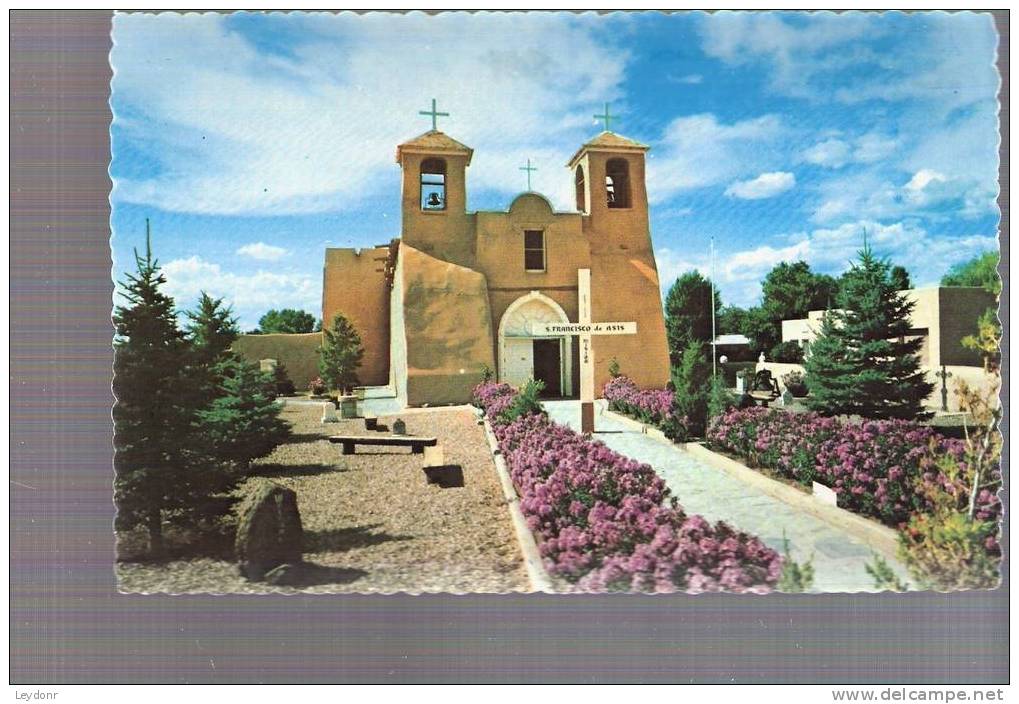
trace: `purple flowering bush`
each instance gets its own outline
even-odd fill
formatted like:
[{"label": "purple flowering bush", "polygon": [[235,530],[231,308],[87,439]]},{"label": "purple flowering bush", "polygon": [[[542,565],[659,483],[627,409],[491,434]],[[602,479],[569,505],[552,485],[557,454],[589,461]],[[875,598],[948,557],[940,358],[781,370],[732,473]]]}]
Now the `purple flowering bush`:
[{"label": "purple flowering bush", "polygon": [[782,558],[755,537],[739,532],[721,522],[713,526],[700,516],[687,516],[658,475],[649,466],[622,456],[603,445],[552,421],[544,414],[525,414],[508,423],[501,412],[513,402],[514,390],[503,384],[482,383],[474,391],[474,400],[490,421],[520,498],[520,505],[549,572],[576,584],[579,589],[593,591],[768,591],[781,575]]},{"label": "purple flowering bush", "polygon": [[610,380],[603,388],[603,396],[608,403],[610,409],[659,428],[671,439],[678,441],[685,440],[689,434],[686,419],[677,411],[675,391],[660,389],[640,390],[633,381],[623,375]]},{"label": "purple flowering bush", "polygon": [[[937,487],[962,495],[966,493],[961,481],[962,471],[951,476],[939,469],[938,463],[948,458],[956,462],[963,462],[964,445],[961,441],[945,438],[926,426],[899,420],[868,421],[856,423],[811,413],[793,414],[773,409],[755,408],[733,409],[712,420],[708,430],[708,441],[715,447],[742,457],[752,466],[767,468],[807,486],[816,481],[834,489],[841,507],[879,520],[892,527],[899,527],[913,515],[930,512],[929,491]],[[1000,513],[1000,502],[994,494],[984,490],[978,498],[978,518],[989,519]]]}]

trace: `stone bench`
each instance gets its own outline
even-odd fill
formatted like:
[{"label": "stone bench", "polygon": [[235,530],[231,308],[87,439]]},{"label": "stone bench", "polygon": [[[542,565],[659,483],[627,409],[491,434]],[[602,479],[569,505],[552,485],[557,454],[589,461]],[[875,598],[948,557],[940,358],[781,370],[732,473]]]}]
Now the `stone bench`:
[{"label": "stone bench", "polygon": [[433,437],[391,436],[335,436],[328,438],[331,443],[342,444],[342,455],[355,454],[355,445],[361,445],[407,447],[411,447],[413,454],[424,454],[424,447],[433,447],[437,445],[437,438]]}]

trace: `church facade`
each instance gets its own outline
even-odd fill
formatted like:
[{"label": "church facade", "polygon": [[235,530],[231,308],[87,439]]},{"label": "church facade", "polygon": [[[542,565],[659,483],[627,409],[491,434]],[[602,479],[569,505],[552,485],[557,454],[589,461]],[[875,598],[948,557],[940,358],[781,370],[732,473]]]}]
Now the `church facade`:
[{"label": "church facade", "polygon": [[339,311],[351,320],[362,337],[365,353],[359,375],[364,386],[388,386],[406,406],[465,403],[487,367],[502,381],[518,386],[531,378],[542,380],[549,397],[578,397],[580,382],[580,344],[577,337],[547,335],[542,324],[577,323],[581,307],[580,270],[590,270],[590,320],[636,322],[636,334],[591,337],[595,390],[609,380],[609,366],[615,359],[622,372],[643,387],[664,387],[671,377],[658,274],[650,237],[645,172],[645,146],[606,130],[581,147],[568,163],[576,191],[576,212],[556,212],[544,195],[528,191],[517,196],[506,211],[467,212],[467,173],[474,151],[435,128],[397,147],[396,160],[402,169],[401,236],[387,245],[361,250],[327,248],[325,256],[322,316],[326,326]]}]

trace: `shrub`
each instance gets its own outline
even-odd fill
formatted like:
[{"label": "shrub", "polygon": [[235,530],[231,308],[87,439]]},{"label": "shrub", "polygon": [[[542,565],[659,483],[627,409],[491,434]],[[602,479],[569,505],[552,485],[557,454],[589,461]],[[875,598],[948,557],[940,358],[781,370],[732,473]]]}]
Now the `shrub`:
[{"label": "shrub", "polygon": [[512,396],[509,405],[497,416],[501,422],[509,423],[523,416],[543,414],[544,412],[539,399],[540,393],[545,387],[544,381],[529,379],[519,391]]},{"label": "shrub", "polygon": [[802,565],[792,560],[790,552],[788,539],[783,534],[783,568],[777,586],[778,591],[790,593],[800,593],[808,591],[813,587],[815,574],[813,563],[813,556]]},{"label": "shrub", "polygon": [[316,377],[309,382],[309,390],[313,396],[323,396],[328,390],[326,383],[321,377]]},{"label": "shrub", "polygon": [[608,369],[609,375],[613,378],[617,378],[621,376],[621,369],[618,361],[614,356],[608,365]]},{"label": "shrub", "polygon": [[803,397],[807,395],[808,391],[804,374],[797,371],[793,371],[786,374],[781,377],[784,387],[795,397]]},{"label": "shrub", "polygon": [[727,387],[724,380],[721,376],[717,376],[712,379],[709,387],[707,407],[707,415],[709,419],[714,418],[723,414],[736,405],[737,400]]},{"label": "shrub", "polygon": [[290,378],[285,365],[281,363],[277,363],[272,373],[274,390],[277,396],[289,396],[294,394],[296,390],[294,383]]},{"label": "shrub", "polygon": [[321,377],[330,388],[335,389],[344,394],[359,383],[356,371],[361,365],[364,352],[360,337],[350,320],[341,313],[336,313],[329,328],[323,330],[323,341],[318,351],[319,355],[318,365]]},{"label": "shrub", "polygon": [[680,363],[673,371],[676,392],[675,397],[675,407],[678,414],[686,419],[686,428],[691,436],[704,436],[707,420],[707,392],[711,369],[705,354],[704,344],[694,341],[689,343],[683,352]]},{"label": "shrub", "polygon": [[797,342],[789,341],[779,343],[773,347],[768,357],[776,362],[785,363],[799,363],[803,361],[804,357],[804,353],[802,348]]},{"label": "shrub", "polygon": [[765,591],[775,584],[781,571],[781,557],[754,537],[741,533],[722,523],[713,526],[700,516],[686,516],[653,468],[622,456],[601,444],[549,420],[545,414],[525,414],[506,422],[504,409],[513,406],[515,393],[508,385],[488,383],[474,388],[474,401],[493,422],[495,434],[521,499],[520,507],[537,540],[544,562],[549,571],[585,590],[688,591]]},{"label": "shrub", "polygon": [[997,539],[998,529],[997,521],[970,520],[963,511],[940,511],[931,515],[921,514],[913,517],[900,534],[900,553],[911,573],[926,587],[939,590],[980,589],[994,588],[999,583],[1001,554]]}]

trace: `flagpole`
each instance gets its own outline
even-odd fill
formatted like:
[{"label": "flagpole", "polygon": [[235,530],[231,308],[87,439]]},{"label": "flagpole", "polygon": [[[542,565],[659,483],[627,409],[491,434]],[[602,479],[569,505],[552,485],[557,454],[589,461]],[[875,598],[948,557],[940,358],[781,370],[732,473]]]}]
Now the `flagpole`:
[{"label": "flagpole", "polygon": [[717,375],[717,351],[716,342],[717,338],[716,327],[715,286],[714,282],[715,274],[714,241],[714,235],[712,234],[710,240],[710,274],[711,294],[710,301],[712,328],[712,340],[711,344],[712,362],[712,375],[714,379]]}]

